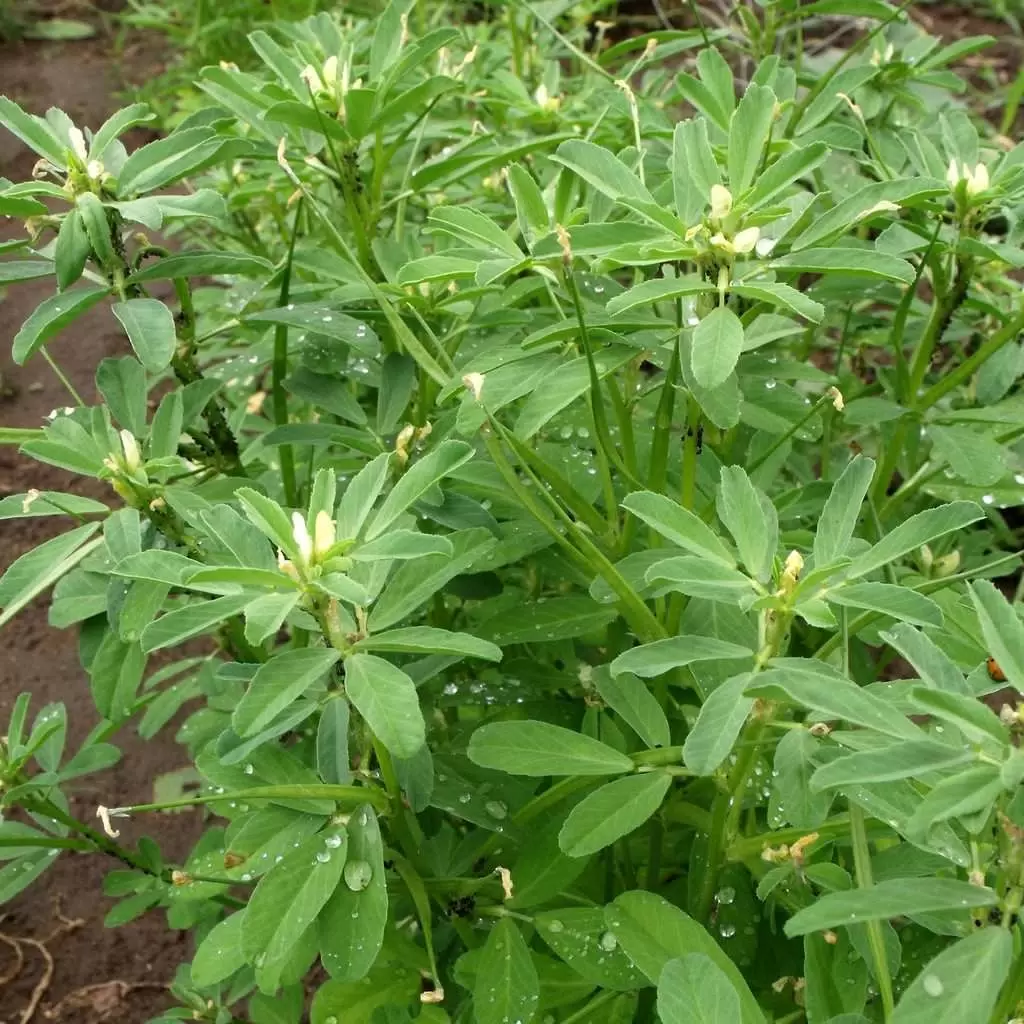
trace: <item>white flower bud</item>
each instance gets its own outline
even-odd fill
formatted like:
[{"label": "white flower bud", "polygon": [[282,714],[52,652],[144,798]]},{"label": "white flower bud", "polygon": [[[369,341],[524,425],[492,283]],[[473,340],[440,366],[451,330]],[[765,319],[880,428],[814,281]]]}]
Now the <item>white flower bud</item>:
[{"label": "white flower bud", "polygon": [[317,557],[322,557],[334,545],[336,537],[334,520],[323,510],[319,510],[315,518],[314,527],[314,551]]},{"label": "white flower bud", "polygon": [[130,431],[126,430],[120,430],[120,437],[124,455],[124,464],[126,469],[130,472],[134,472],[140,468],[142,462],[140,452],[136,440]]},{"label": "white flower bud", "polygon": [[322,78],[323,82],[328,89],[332,89],[336,84],[338,80],[338,57],[332,54],[325,62],[322,69]]},{"label": "white flower bud", "polygon": [[87,173],[90,178],[95,181],[102,179],[105,173],[105,169],[103,163],[98,160],[92,160],[87,163]]},{"label": "white flower bud", "polygon": [[300,73],[300,76],[314,95],[324,90],[323,83],[317,71],[310,65],[306,65]]},{"label": "white flower bud", "polygon": [[464,375],[462,379],[463,383],[472,394],[476,401],[480,400],[485,380],[485,375],[481,373],[475,372]]},{"label": "white flower bud", "polygon": [[951,159],[947,170],[946,179],[951,189],[956,189],[960,181],[961,176],[955,159]]},{"label": "white flower bud", "polygon": [[735,235],[732,243],[735,252],[741,254],[746,254],[753,251],[760,237],[760,228],[755,226],[744,229]]},{"label": "white flower bud", "polygon": [[88,153],[84,136],[82,132],[79,128],[72,126],[68,132],[72,150],[75,156],[84,164],[88,158]]},{"label": "white flower bud", "polygon": [[733,201],[732,195],[728,188],[719,184],[714,184],[710,191],[711,213],[712,220],[721,220],[731,212]]},{"label": "white flower bud", "polygon": [[313,542],[308,531],[304,517],[298,512],[292,512],[292,528],[293,538],[303,563],[309,564],[313,554]]},{"label": "white flower bud", "polygon": [[990,182],[989,175],[987,168],[984,164],[979,162],[972,173],[965,166],[967,185],[967,191],[968,195],[974,195],[980,192],[986,191],[989,187]]}]

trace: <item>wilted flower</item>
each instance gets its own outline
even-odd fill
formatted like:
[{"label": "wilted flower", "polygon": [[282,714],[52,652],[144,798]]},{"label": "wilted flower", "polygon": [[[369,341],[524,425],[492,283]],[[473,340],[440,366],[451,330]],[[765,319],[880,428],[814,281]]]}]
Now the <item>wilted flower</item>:
[{"label": "wilted flower", "polygon": [[68,131],[69,139],[72,151],[75,157],[84,164],[88,161],[88,152],[84,136],[82,132],[79,128],[72,126]]}]

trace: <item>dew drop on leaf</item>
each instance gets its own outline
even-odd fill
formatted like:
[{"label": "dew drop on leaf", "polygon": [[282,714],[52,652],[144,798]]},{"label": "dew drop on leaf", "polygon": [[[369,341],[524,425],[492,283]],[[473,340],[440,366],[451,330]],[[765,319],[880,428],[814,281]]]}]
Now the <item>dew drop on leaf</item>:
[{"label": "dew drop on leaf", "polygon": [[936,997],[940,997],[944,991],[944,986],[940,978],[933,974],[927,974],[923,979],[923,986],[924,990],[929,996]]},{"label": "dew drop on leaf", "polygon": [[343,874],[345,882],[349,889],[355,892],[359,892],[365,890],[372,879],[372,867],[367,861],[357,859],[346,862]]}]

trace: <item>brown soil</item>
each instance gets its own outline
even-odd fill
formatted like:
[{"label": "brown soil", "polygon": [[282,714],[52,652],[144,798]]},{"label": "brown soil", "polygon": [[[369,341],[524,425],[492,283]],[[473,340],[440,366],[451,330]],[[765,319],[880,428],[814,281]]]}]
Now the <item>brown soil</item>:
[{"label": "brown soil", "polygon": [[[118,930],[105,929],[101,921],[113,902],[101,893],[103,875],[117,863],[103,857],[66,854],[36,883],[0,911],[0,1024],[28,1024],[25,1014],[39,986],[39,1005],[31,1021],[55,1020],[67,1024],[141,1024],[171,1003],[163,988],[188,952],[187,935],[169,930],[163,913],[153,912]],[[94,130],[117,106],[117,65],[108,36],[79,42],[10,44],[0,48],[0,90],[38,114],[54,104]],[[79,744],[97,720],[86,678],[79,664],[75,631],[57,631],[48,626],[46,601],[38,601],[4,629],[0,641],[0,734],[18,693],[29,690],[35,710],[48,701],[64,701],[70,720],[69,748]],[[52,292],[52,281],[17,284],[0,297],[0,426],[38,426],[49,411],[70,401],[49,367],[38,357],[22,368],[10,364],[10,339],[38,303]],[[82,821],[94,820],[96,804],[119,805],[150,800],[153,777],[184,766],[186,757],[173,740],[173,726],[154,742],[143,742],[130,726],[116,741],[124,752],[122,762],[112,770],[83,779],[72,791],[72,810]],[[121,353],[127,346],[108,310],[93,309],[53,343],[52,353],[86,401],[96,400],[92,374],[100,358]],[[30,488],[85,491],[103,499],[106,489],[21,457],[13,447],[0,447],[0,497]],[[181,859],[201,832],[198,814],[188,813],[171,818],[154,816],[121,827],[127,842],[149,833],[171,859]],[[44,519],[0,522],[0,567],[6,568],[14,559],[68,526],[66,522]],[[0,175],[17,181],[29,176],[34,159],[14,138],[0,130]],[[3,983],[18,959],[5,937],[45,942],[53,959],[52,976],[46,986],[46,958],[37,944],[20,943],[25,962],[17,977]],[[0,223],[0,241],[16,237],[23,230],[18,222]],[[134,57],[140,69],[146,67],[141,51]],[[61,913],[77,925],[61,924]]]}]

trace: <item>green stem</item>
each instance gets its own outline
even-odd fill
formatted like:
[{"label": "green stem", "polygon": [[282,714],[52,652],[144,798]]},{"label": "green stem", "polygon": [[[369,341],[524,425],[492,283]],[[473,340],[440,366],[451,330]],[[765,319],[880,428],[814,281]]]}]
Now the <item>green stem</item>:
[{"label": "green stem", "polygon": [[[279,427],[287,424],[289,418],[288,409],[288,400],[283,381],[288,373],[288,325],[281,323],[275,328],[272,373],[272,391],[274,422]],[[285,501],[289,506],[296,507],[298,503],[293,447],[289,443],[278,447]],[[301,197],[297,204],[287,256],[282,275],[278,306],[283,309],[288,305],[294,253],[302,207]]]},{"label": "green stem", "polygon": [[921,411],[926,410],[934,405],[947,394],[961,385],[990,358],[1006,344],[1016,339],[1020,332],[1024,330],[1024,312],[1021,312],[987,341],[974,353],[951,371],[922,395],[916,407]]},{"label": "green stem", "polygon": [[49,365],[58,379],[68,392],[79,407],[83,407],[86,404],[69,379],[64,373],[50,353],[45,345],[41,350],[44,359]]},{"label": "green stem", "polygon": [[[866,923],[874,968],[875,979],[881,996],[885,1021],[890,1020],[894,1007],[892,980],[889,971],[882,929],[879,921],[873,920]],[[864,813],[861,807],[851,801],[849,805],[850,831],[854,857],[856,882],[860,889],[870,889],[873,883],[870,854],[865,825]]]},{"label": "green stem", "polygon": [[257,787],[220,794],[210,793],[168,801],[133,805],[112,809],[127,813],[159,811],[224,802],[244,802],[256,800],[278,800],[315,799],[331,800],[347,809],[354,809],[367,802],[381,812],[389,810],[390,801],[386,793],[381,789],[362,786],[323,784],[285,784]]}]

